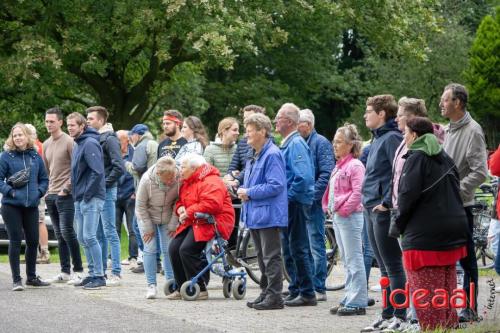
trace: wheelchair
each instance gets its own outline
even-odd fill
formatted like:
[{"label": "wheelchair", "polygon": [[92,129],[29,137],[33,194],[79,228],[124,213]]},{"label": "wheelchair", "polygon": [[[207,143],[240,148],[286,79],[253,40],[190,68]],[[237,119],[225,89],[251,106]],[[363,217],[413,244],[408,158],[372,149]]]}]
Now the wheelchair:
[{"label": "wheelchair", "polygon": [[[193,301],[197,299],[200,293],[200,288],[197,282],[209,270],[213,273],[223,278],[223,294],[225,298],[230,298],[232,294],[235,300],[240,300],[245,297],[247,284],[247,273],[243,270],[239,270],[235,269],[228,263],[227,258],[229,254],[227,247],[227,241],[222,238],[216,227],[216,221],[212,215],[198,212],[194,214],[196,219],[205,219],[210,224],[214,226],[215,232],[215,240],[209,250],[209,256],[212,260],[208,260],[207,266],[191,279],[183,283],[180,288],[181,297],[185,300],[189,301]],[[174,279],[169,279],[165,285],[164,290],[165,295],[169,295],[175,291],[177,286]]]}]

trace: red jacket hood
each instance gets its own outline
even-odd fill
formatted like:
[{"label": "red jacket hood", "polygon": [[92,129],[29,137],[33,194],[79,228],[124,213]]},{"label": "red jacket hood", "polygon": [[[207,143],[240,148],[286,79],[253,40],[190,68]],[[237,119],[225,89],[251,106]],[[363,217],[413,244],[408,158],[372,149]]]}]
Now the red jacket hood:
[{"label": "red jacket hood", "polygon": [[201,166],[189,177],[183,181],[187,183],[188,184],[193,183],[203,179],[209,176],[214,175],[218,177],[220,177],[220,173],[218,169],[213,166],[209,164],[205,164]]}]

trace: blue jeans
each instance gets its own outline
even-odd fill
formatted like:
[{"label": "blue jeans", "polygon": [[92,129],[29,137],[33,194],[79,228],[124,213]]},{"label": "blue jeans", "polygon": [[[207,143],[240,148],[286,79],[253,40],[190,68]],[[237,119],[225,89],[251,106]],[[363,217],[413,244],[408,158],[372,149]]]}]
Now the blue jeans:
[{"label": "blue jeans", "polygon": [[136,236],[137,244],[138,248],[142,251],[144,251],[144,246],[141,234],[140,235],[140,231],[138,227],[137,218],[135,214],[134,214],[132,226],[133,226],[133,232],[138,236]]},{"label": "blue jeans", "polygon": [[368,296],[367,287],[366,273],[362,254],[363,250],[362,245],[362,236],[364,220],[362,212],[356,212],[345,218],[335,214],[333,226],[337,243],[339,247],[343,259],[346,276],[345,296],[339,303],[344,306],[363,308],[367,307],[367,300]]},{"label": "blue jeans", "polygon": [[156,285],[157,259],[158,248],[157,239],[159,239],[160,249],[163,256],[163,265],[165,273],[165,280],[173,279],[174,277],[173,271],[168,250],[171,238],[168,234],[168,229],[166,223],[161,225],[155,225],[155,237],[148,243],[144,243],[144,267],[147,283],[148,285],[152,284]]},{"label": "blue jeans", "polygon": [[77,227],[77,236],[84,249],[88,264],[89,276],[95,276],[100,277],[104,276],[102,258],[102,250],[96,236],[99,223],[99,218],[102,211],[103,210],[104,200],[96,198],[92,198],[89,202],[79,201],[75,201],[75,220]]},{"label": "blue jeans", "polygon": [[500,274],[500,244],[497,249],[497,252],[495,260],[495,270],[499,276]]},{"label": "blue jeans", "polygon": [[367,283],[368,283],[374,256],[374,253],[370,243],[368,235],[367,223],[366,219],[365,221],[364,219],[362,236],[363,254],[366,276]]},{"label": "blue jeans", "polygon": [[285,260],[285,267],[290,277],[289,291],[291,296],[296,296],[300,295],[306,298],[311,298],[315,297],[313,281],[313,270],[312,257],[307,229],[307,224],[309,224],[310,214],[310,206],[294,202],[289,202],[288,207],[288,227],[283,229],[282,234],[283,255]]},{"label": "blue jeans", "polygon": [[326,287],[325,283],[327,276],[326,245],[325,247],[325,219],[321,204],[321,202],[314,202],[311,208],[311,217],[309,223],[307,223],[307,228],[312,256],[311,261],[313,265],[313,282],[315,291],[319,293],[326,293]]},{"label": "blue jeans", "polygon": [[98,233],[98,238],[102,251],[102,258],[104,273],[106,273],[107,266],[108,244],[109,243],[111,251],[112,269],[112,274],[120,276],[121,272],[121,253],[120,240],[116,228],[116,207],[115,205],[117,197],[117,186],[111,188],[107,188],[103,209],[100,216],[100,222],[102,225],[102,229]]}]

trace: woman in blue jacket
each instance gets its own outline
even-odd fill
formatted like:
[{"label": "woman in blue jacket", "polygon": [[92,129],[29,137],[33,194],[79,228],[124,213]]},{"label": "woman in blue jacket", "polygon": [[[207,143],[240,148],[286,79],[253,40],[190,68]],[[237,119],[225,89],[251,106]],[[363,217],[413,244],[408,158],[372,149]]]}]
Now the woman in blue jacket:
[{"label": "woman in blue jacket", "polygon": [[283,278],[280,233],[280,229],[288,226],[288,212],[287,183],[284,158],[279,148],[274,145],[271,137],[271,121],[267,116],[259,113],[250,116],[245,122],[247,141],[252,149],[253,157],[247,160],[245,168],[244,182],[237,192],[243,203],[242,218],[246,225],[250,230],[256,249],[259,267],[262,274],[260,285],[262,293],[255,300],[247,303],[249,307],[258,310],[280,309],[284,307],[281,295],[283,284]]},{"label": "woman in blue jacket", "polygon": [[[36,261],[39,236],[38,225],[38,205],[41,197],[45,196],[48,186],[48,179],[42,159],[33,147],[34,143],[29,129],[23,123],[17,123],[13,127],[6,142],[6,151],[0,156],[0,190],[2,197],[1,215],[7,228],[9,240],[8,254],[13,280],[13,291],[20,291],[24,289],[20,272],[20,255],[23,230],[26,242],[26,270],[27,278],[26,285],[37,287],[47,286],[50,284],[41,280],[36,274]],[[27,182],[14,182],[9,178],[21,170],[26,170]]]}]

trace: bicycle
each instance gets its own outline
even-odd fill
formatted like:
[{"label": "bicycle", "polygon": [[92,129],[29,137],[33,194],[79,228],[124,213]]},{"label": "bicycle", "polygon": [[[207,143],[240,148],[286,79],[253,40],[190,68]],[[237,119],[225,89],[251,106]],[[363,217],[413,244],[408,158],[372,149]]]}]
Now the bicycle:
[{"label": "bicycle", "polygon": [[479,189],[480,191],[475,194],[475,204],[471,207],[474,218],[473,231],[473,237],[475,248],[476,258],[478,262],[478,268],[491,268],[495,260],[495,255],[488,246],[488,233],[492,215],[492,203],[496,194],[495,185],[482,184]]},{"label": "bicycle", "polygon": [[[245,228],[240,228],[235,249],[228,254],[228,262],[235,267],[244,267],[248,275],[255,283],[260,284],[261,272],[258,263],[256,250],[249,229]],[[325,224],[325,240],[327,263],[327,278],[330,274],[337,261],[338,247],[336,242],[332,224],[332,222],[327,220]],[[282,263],[283,267],[284,277],[287,281],[291,281],[286,271],[284,261]],[[234,204],[235,209],[239,209],[242,205]],[[327,290],[339,290],[338,289],[327,288]]]}]

